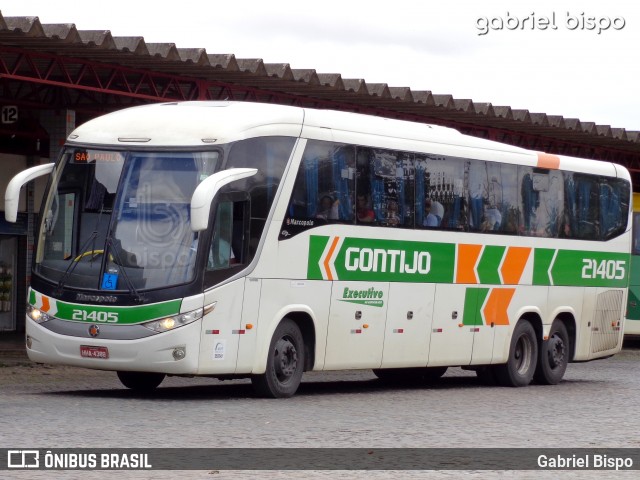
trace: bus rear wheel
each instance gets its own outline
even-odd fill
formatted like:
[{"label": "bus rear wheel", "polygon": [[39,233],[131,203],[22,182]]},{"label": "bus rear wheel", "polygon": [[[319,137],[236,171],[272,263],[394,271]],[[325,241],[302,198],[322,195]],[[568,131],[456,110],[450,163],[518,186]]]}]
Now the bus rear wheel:
[{"label": "bus rear wheel", "polygon": [[562,380],[568,364],[569,358],[569,347],[570,345],[567,330],[563,322],[556,319],[553,323],[547,339],[541,344],[537,368],[534,377],[537,383],[549,385],[554,385],[558,383]]},{"label": "bus rear wheel", "polygon": [[143,372],[119,371],[118,370],[117,375],[122,384],[129,389],[140,392],[146,392],[151,391],[158,387],[165,378],[165,374],[161,373]]},{"label": "bus rear wheel", "polygon": [[532,381],[537,364],[538,354],[538,345],[534,328],[528,320],[520,320],[515,327],[512,335],[508,360],[506,364],[496,366],[495,371],[496,379],[500,385],[514,387],[520,387],[529,385]]},{"label": "bus rear wheel", "polygon": [[277,326],[270,344],[265,374],[256,375],[251,378],[253,387],[258,395],[271,398],[285,398],[293,396],[299,387],[304,369],[305,357],[303,337],[298,326],[293,320],[286,318]]}]

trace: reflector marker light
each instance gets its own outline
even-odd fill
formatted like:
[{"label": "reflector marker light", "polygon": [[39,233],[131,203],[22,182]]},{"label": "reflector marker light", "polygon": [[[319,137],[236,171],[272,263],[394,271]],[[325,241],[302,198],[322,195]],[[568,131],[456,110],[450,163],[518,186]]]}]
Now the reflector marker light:
[{"label": "reflector marker light", "polygon": [[245,329],[241,329],[239,330],[232,330],[232,334],[245,334]]},{"label": "reflector marker light", "polygon": [[441,328],[434,328],[436,329],[432,329],[432,333],[442,333],[443,329]]},{"label": "reflector marker light", "polygon": [[353,334],[358,334],[362,333],[362,329],[352,329],[351,332]]},{"label": "reflector marker light", "polygon": [[205,333],[208,334],[212,334],[216,335],[220,333],[220,331],[218,330],[206,330]]},{"label": "reflector marker light", "polygon": [[404,333],[404,329],[400,328],[401,329],[395,329],[394,328],[393,333]]}]

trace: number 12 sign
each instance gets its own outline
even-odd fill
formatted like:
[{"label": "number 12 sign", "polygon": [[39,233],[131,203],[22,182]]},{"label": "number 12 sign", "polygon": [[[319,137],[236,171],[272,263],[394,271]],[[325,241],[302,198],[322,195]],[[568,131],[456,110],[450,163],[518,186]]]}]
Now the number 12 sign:
[{"label": "number 12 sign", "polygon": [[2,106],[0,115],[2,124],[10,124],[18,122],[18,106],[10,106],[4,105],[6,106]]}]

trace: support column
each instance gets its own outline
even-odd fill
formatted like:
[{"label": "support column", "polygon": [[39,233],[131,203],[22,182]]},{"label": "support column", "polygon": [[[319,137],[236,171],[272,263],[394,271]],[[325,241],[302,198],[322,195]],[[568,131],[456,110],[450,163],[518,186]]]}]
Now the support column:
[{"label": "support column", "polygon": [[50,141],[49,142],[50,147],[49,158],[52,162],[56,160],[69,134],[75,129],[76,117],[74,110],[66,110],[43,110],[40,114],[40,122],[49,134]]}]

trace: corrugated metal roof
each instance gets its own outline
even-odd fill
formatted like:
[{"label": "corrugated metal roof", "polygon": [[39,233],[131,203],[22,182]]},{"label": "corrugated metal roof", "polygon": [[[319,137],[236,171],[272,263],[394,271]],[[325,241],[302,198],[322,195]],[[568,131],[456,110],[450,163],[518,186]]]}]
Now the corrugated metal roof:
[{"label": "corrugated metal roof", "polygon": [[582,121],[578,119],[540,113],[465,99],[457,99],[447,94],[434,94],[430,91],[415,91],[408,87],[391,87],[386,84],[368,83],[363,79],[345,79],[338,73],[319,73],[312,69],[296,69],[285,63],[265,63],[260,59],[237,58],[232,54],[210,54],[203,48],[178,48],[172,43],[147,43],[143,37],[113,37],[109,30],[78,30],[74,24],[42,24],[37,17],[3,17],[0,12],[0,45],[17,47],[64,56],[103,62],[178,75],[182,75],[318,99],[328,100],[377,110],[379,114],[446,124],[451,123],[497,129],[612,149],[636,155],[640,154],[640,132]]}]

